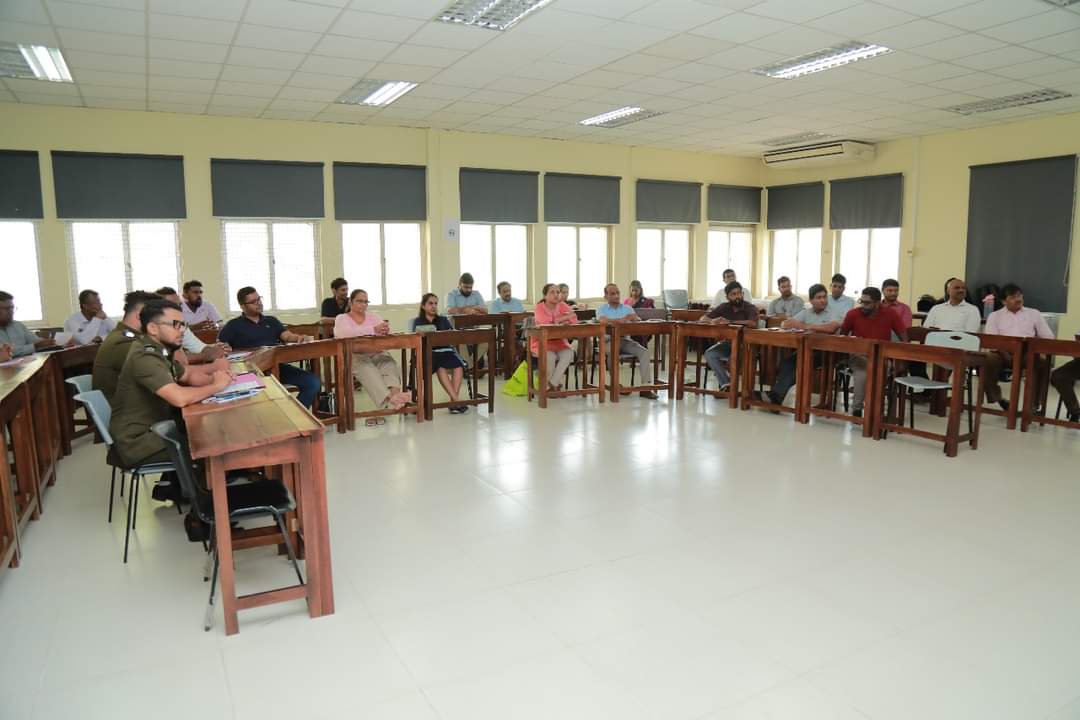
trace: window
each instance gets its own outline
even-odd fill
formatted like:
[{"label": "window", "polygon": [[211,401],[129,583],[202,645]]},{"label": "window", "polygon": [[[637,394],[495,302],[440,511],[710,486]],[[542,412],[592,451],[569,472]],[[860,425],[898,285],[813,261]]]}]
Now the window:
[{"label": "window", "polygon": [[569,297],[574,298],[601,298],[608,278],[608,227],[586,226],[548,226],[548,282],[565,283],[569,286]]},{"label": "window", "polygon": [[505,281],[510,283],[517,297],[527,297],[527,279],[528,237],[527,226],[518,224],[461,224],[459,256],[461,271],[473,274],[474,286],[487,301],[497,297],[496,287],[499,282]]},{"label": "window", "polygon": [[864,229],[839,230],[837,271],[845,275],[848,287],[857,292],[867,286],[880,287],[884,279],[897,278],[899,271],[900,228],[881,228],[872,230]]},{"label": "window", "polygon": [[230,310],[240,311],[235,293],[242,287],[254,286],[263,298],[265,310],[314,309],[318,304],[317,266],[318,262],[314,223],[301,221],[244,221],[222,220],[226,278]]},{"label": "window", "polygon": [[821,281],[821,248],[822,232],[820,228],[773,231],[772,256],[772,271],[769,285],[771,289],[775,278],[786,275],[792,279],[795,293],[805,296],[810,286]]},{"label": "window", "polygon": [[637,258],[636,279],[640,280],[647,293],[659,294],[666,289],[689,289],[689,251],[690,233],[687,228],[654,228],[644,227],[637,230]]},{"label": "window", "polygon": [[0,266],[0,288],[14,296],[17,309],[16,315],[19,320],[29,322],[44,320],[42,305],[36,231],[36,224],[30,221],[0,221],[0,244],[4,249],[4,259]]},{"label": "window", "polygon": [[723,271],[729,268],[734,270],[741,283],[749,286],[752,276],[752,247],[753,231],[748,229],[730,229],[714,227],[708,230],[707,259],[707,291],[709,298],[714,296],[724,288]]},{"label": "window", "polygon": [[122,316],[123,297],[128,291],[139,290],[153,291],[162,286],[178,287],[177,225],[173,222],[151,221],[76,221],[69,224],[69,243],[75,277],[75,292],[91,288],[99,293],[105,313],[114,317]]},{"label": "window", "polygon": [[342,223],[343,275],[350,282],[350,290],[365,289],[372,304],[418,304],[422,294],[421,229],[419,223]]}]

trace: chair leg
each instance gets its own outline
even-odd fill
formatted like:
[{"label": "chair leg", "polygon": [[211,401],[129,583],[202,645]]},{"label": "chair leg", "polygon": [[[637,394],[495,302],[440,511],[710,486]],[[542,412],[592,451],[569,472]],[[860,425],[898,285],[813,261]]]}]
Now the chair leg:
[{"label": "chair leg", "polygon": [[112,520],[115,492],[116,476],[117,470],[116,466],[113,466],[110,485],[110,496],[108,506],[108,522],[111,524]]},{"label": "chair leg", "polygon": [[119,493],[120,497],[124,497],[125,491],[125,482],[126,474],[122,470],[121,473],[120,491]]},{"label": "chair leg", "polygon": [[914,390],[909,387],[908,394],[909,412],[910,422],[910,426],[913,430],[915,426],[914,417],[915,413]]},{"label": "chair leg", "polygon": [[204,583],[210,579],[214,559],[216,555],[216,536],[212,528],[210,541],[207,550],[207,559],[204,565]]},{"label": "chair leg", "polygon": [[973,400],[973,378],[968,374],[966,391],[967,393],[967,410],[969,434],[973,434],[973,415],[974,411]]},{"label": "chair leg", "polygon": [[220,560],[216,547],[213,549],[213,567],[211,577],[211,583],[207,608],[204,619],[204,631],[209,631],[213,625],[214,615],[214,603]]},{"label": "chair leg", "polygon": [[139,474],[133,474],[131,484],[132,487],[129,500],[134,501],[134,509],[131,521],[131,528],[133,531],[136,527],[137,519],[138,503],[140,492],[139,485],[143,479],[143,476]]},{"label": "chair leg", "polygon": [[299,567],[298,562],[282,517],[280,514],[275,512],[274,517],[279,529],[282,534],[286,548],[288,556],[293,566],[298,578],[299,584],[304,585],[305,583]]},{"label": "chair leg", "polygon": [[138,473],[132,473],[132,490],[128,499],[123,562],[126,564],[128,560],[130,533],[135,523],[135,514],[137,507]]}]

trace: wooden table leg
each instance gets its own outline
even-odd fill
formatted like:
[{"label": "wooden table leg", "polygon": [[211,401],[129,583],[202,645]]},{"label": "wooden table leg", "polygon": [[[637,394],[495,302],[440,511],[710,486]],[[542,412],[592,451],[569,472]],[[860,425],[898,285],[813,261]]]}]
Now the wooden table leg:
[{"label": "wooden table leg", "polygon": [[[1027,377],[1025,382],[1023,410],[1021,424],[1021,432],[1027,432],[1033,418],[1034,412],[1035,391],[1034,384],[1031,380],[1034,375],[1037,358],[1034,352],[1027,352],[1026,373]],[[1017,380],[1014,376],[1013,381],[1015,387],[1017,384]]]},{"label": "wooden table leg", "polygon": [[674,375],[673,380],[676,400],[682,400],[684,397],[684,375],[686,343],[686,339],[682,334],[677,327],[672,337],[671,371]]},{"label": "wooden table leg", "polygon": [[962,362],[958,367],[953,367],[952,386],[946,436],[945,451],[948,457],[955,457],[958,452],[958,439],[963,403],[963,395],[964,373]]},{"label": "wooden table leg", "polygon": [[[1017,352],[1012,354],[1012,381],[1010,384],[1010,406],[1006,416],[1008,429],[1015,429],[1017,422],[1017,416],[1020,409],[1020,383],[1019,379],[1023,370],[1022,358],[1020,357],[1022,353]],[[1025,379],[1025,385],[1034,384],[1032,380],[1035,376],[1030,373],[1034,372],[1034,365],[1030,365],[1031,369]],[[979,401],[981,405],[981,396]]]},{"label": "wooden table leg", "polygon": [[206,476],[212,492],[215,521],[215,536],[220,568],[219,572],[221,603],[224,615],[226,635],[236,634],[239,630],[237,612],[236,593],[231,534],[223,457],[206,457]]},{"label": "wooden table leg", "polygon": [[494,379],[495,375],[494,368],[492,364],[493,354],[491,344],[489,344],[487,352],[488,355],[487,360],[488,365],[491,370],[488,374],[488,389],[487,393],[488,401],[488,413],[490,414],[494,412]]},{"label": "wooden table leg", "polygon": [[313,618],[335,613],[328,520],[328,508],[325,479],[324,443],[322,433],[317,433],[311,436],[299,439],[300,446],[299,483],[305,501],[301,509],[306,555],[305,563],[307,574],[309,615]]},{"label": "wooden table leg", "polygon": [[[605,362],[600,362],[598,367],[599,401],[602,404],[605,400],[604,385],[605,387]],[[607,345],[605,332],[601,330],[598,340],[600,358],[604,357]],[[613,348],[610,353],[617,363],[616,351]]]},{"label": "wooden table leg", "polygon": [[543,409],[547,407],[548,381],[547,333],[541,328],[537,354],[539,378],[538,377],[539,391],[539,407]]},{"label": "wooden table leg", "polygon": [[739,370],[739,365],[741,349],[738,339],[730,341],[731,348],[729,358],[729,406],[733,409],[737,409],[739,405],[739,389],[740,385]]},{"label": "wooden table leg", "polygon": [[[615,348],[619,343],[617,329],[613,329],[612,336],[612,346],[607,357],[602,360],[610,363],[609,367],[611,388],[611,399],[613,403],[619,403],[619,361],[618,352]],[[602,396],[604,392],[604,386],[602,381],[599,388]]]},{"label": "wooden table leg", "polygon": [[[20,558],[18,523],[10,473],[10,467],[5,457],[5,462],[0,462],[0,535],[4,536],[8,542],[6,549],[10,551],[9,567],[15,568],[19,566]],[[6,456],[7,448],[6,427],[0,420],[0,445]]]}]

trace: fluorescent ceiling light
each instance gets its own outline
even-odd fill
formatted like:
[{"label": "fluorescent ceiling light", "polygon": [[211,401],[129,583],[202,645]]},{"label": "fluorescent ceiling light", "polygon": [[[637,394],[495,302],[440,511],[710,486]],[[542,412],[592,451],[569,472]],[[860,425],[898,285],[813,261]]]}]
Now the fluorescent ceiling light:
[{"label": "fluorescent ceiling light", "polygon": [[335,103],[375,106],[384,106],[388,105],[416,87],[417,83],[405,81],[362,80],[344,93],[335,102]]},{"label": "fluorescent ceiling light", "polygon": [[549,4],[552,0],[455,0],[444,8],[437,19],[444,22],[479,27],[501,31],[509,28],[531,13]]},{"label": "fluorescent ceiling light", "polygon": [[657,111],[650,111],[639,107],[627,106],[579,121],[580,125],[610,128],[617,127],[660,115],[664,113]]},{"label": "fluorescent ceiling light", "polygon": [[0,43],[0,75],[9,77],[30,78],[58,82],[74,82],[60,49],[39,45]]},{"label": "fluorescent ceiling light", "polygon": [[815,131],[809,131],[804,133],[772,138],[760,141],[760,144],[768,146],[782,146],[810,142],[834,137],[834,135]]},{"label": "fluorescent ceiling light", "polygon": [[890,48],[884,46],[853,41],[795,57],[786,60],[752,69],[753,73],[780,79],[788,79],[835,68],[847,64],[893,52]]},{"label": "fluorescent ceiling light", "polygon": [[1027,105],[1051,101],[1064,98],[1071,97],[1070,93],[1049,89],[1030,92],[983,100],[944,108],[944,110],[964,115],[969,115],[988,112]]}]

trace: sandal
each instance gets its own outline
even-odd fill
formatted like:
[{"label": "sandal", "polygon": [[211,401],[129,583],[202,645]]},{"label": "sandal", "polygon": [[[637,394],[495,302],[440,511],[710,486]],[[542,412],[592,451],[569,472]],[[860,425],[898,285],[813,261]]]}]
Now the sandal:
[{"label": "sandal", "polygon": [[382,417],[370,417],[365,420],[365,427],[375,427],[385,425],[385,419]]}]

